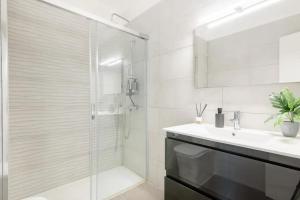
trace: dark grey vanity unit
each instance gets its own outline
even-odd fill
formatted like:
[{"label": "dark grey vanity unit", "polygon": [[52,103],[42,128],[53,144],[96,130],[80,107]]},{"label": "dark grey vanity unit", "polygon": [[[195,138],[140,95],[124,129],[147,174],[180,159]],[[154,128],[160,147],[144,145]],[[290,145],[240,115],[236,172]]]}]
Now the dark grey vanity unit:
[{"label": "dark grey vanity unit", "polygon": [[222,143],[169,132],[167,132],[166,145],[166,161],[165,166],[166,170],[165,185],[165,200],[300,200],[300,159],[280,155]]}]

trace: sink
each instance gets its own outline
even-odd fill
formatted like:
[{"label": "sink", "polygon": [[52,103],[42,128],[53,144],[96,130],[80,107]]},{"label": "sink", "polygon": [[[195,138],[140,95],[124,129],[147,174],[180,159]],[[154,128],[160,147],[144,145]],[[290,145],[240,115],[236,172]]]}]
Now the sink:
[{"label": "sink", "polygon": [[272,140],[274,140],[274,136],[275,137],[279,136],[273,132],[264,131],[252,129],[244,129],[236,130],[235,131],[233,127],[215,128],[213,125],[209,124],[185,124],[187,125],[177,126],[174,130],[174,128],[169,129],[167,128],[164,130],[167,131],[181,133],[185,133],[185,135],[189,135],[198,136],[196,137],[211,139],[221,141],[226,141],[230,143],[235,142],[233,143],[248,144],[266,144]]},{"label": "sink", "polygon": [[255,130],[243,129],[239,130],[235,130],[231,127],[227,127],[220,129],[221,128],[217,128],[208,125],[204,127],[207,129],[207,134],[213,135],[215,137],[226,140],[230,140],[230,141],[234,140],[245,141],[253,143],[267,143],[273,139],[273,135],[270,134],[264,131]]},{"label": "sink", "polygon": [[215,128],[215,126],[211,124],[198,124],[194,123],[192,124],[187,124],[168,128],[164,128],[164,131],[175,134],[188,136],[211,141],[232,145],[258,150],[291,157],[298,158],[300,159],[300,136],[293,138],[289,138],[283,137],[280,132],[266,131],[254,129],[248,129],[234,130],[234,127]]}]

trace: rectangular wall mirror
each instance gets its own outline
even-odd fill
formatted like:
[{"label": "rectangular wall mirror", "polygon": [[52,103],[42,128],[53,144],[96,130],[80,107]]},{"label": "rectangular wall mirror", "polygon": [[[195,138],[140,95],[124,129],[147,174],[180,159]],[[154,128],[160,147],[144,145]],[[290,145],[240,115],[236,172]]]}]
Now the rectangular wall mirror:
[{"label": "rectangular wall mirror", "polygon": [[300,0],[268,0],[274,4],[263,6],[259,4],[266,1],[256,1],[256,4],[250,5],[248,10],[247,6],[240,5],[233,10],[233,14],[221,17],[216,20],[204,25],[197,27],[194,32],[195,88],[241,86],[293,82],[300,82]]}]

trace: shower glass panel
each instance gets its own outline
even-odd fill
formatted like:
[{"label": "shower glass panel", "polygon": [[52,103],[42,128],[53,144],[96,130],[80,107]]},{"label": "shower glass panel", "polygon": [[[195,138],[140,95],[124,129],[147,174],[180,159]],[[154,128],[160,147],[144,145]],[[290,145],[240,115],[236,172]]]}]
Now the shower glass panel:
[{"label": "shower glass panel", "polygon": [[0,200],[3,200],[3,195],[4,197],[3,190],[4,181],[3,176],[3,168],[4,164],[3,159],[3,141],[4,143],[3,136],[3,124],[2,122],[3,116],[2,96],[3,98],[2,85],[2,79],[3,81],[2,74],[2,66],[4,54],[3,55],[4,49],[2,48],[2,44],[4,40],[3,36],[2,32],[3,33],[2,27],[3,25],[1,19],[3,10],[2,6],[2,2],[0,0],[0,16],[1,26],[0,30],[1,32],[0,53],[1,57],[0,66],[0,73],[1,77],[0,86],[0,124]]},{"label": "shower glass panel", "polygon": [[94,55],[93,68],[95,84],[95,114],[94,126],[95,148],[93,157],[94,169],[94,200],[108,199],[128,190],[144,182],[146,175],[146,138],[146,80],[147,75],[146,70],[146,41],[142,39],[107,26],[102,24],[95,24],[93,29],[92,38],[93,49]]}]

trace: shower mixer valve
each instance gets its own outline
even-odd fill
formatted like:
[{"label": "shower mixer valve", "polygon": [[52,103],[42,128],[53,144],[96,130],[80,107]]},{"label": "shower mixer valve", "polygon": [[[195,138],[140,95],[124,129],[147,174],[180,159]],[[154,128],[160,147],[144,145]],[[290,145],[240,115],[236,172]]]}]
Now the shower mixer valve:
[{"label": "shower mixer valve", "polygon": [[[131,102],[132,106],[136,109],[138,108],[138,106],[134,101],[132,97],[132,96],[137,94],[138,92],[138,82],[137,78],[131,77],[129,79],[128,77],[127,84],[126,95],[128,96]],[[130,110],[132,110],[131,108]]]},{"label": "shower mixer valve", "polygon": [[134,78],[132,77],[128,79],[127,84],[127,88],[126,95],[128,96],[132,96],[137,94],[138,92],[138,83],[137,78]]}]

